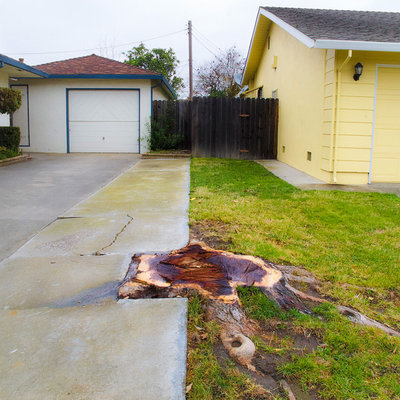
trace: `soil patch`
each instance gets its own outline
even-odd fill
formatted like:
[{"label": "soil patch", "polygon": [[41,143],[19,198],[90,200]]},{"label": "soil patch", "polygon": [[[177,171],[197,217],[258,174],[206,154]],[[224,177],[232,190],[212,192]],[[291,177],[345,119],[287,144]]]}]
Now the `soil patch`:
[{"label": "soil patch", "polygon": [[190,242],[202,242],[210,247],[222,250],[227,250],[232,243],[230,239],[228,238],[226,233],[228,224],[226,224],[220,221],[202,220],[191,225],[190,230]]},{"label": "soil patch", "polygon": [[[280,383],[284,378],[279,371],[279,366],[290,361],[293,356],[298,356],[307,354],[313,352],[321,344],[319,340],[316,336],[306,332],[302,333],[296,333],[294,328],[289,323],[283,328],[277,328],[268,322],[261,324],[260,329],[257,333],[260,338],[271,348],[270,352],[264,351],[258,348],[253,359],[253,365],[257,371],[252,371],[238,363],[235,363],[240,372],[246,374],[252,378],[254,382],[270,393],[274,396],[280,395],[284,397],[285,395]],[[297,400],[317,400],[319,397],[315,391],[304,392],[298,384],[293,380],[288,382]],[[232,360],[221,341],[213,346],[214,353],[221,366]],[[195,349],[196,345],[196,341],[189,341],[189,348]],[[282,346],[283,342],[286,345]]]}]

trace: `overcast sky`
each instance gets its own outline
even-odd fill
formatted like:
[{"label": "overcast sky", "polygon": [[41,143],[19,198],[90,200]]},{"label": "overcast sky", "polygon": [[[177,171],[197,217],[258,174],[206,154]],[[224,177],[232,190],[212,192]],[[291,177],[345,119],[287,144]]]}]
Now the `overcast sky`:
[{"label": "overcast sky", "polygon": [[235,45],[242,54],[246,56],[259,5],[270,6],[392,11],[400,12],[400,0],[267,0],[263,2],[252,0],[171,0],[164,1],[146,0],[18,0],[10,1],[0,0],[2,19],[0,26],[0,53],[17,59],[23,57],[28,65],[32,65],[81,56],[93,53],[123,61],[123,52],[143,41],[147,47],[173,47],[181,63],[178,71],[186,80],[188,73],[188,55],[187,20],[192,19],[195,37],[193,42],[195,66],[201,65],[221,49],[226,49]]}]

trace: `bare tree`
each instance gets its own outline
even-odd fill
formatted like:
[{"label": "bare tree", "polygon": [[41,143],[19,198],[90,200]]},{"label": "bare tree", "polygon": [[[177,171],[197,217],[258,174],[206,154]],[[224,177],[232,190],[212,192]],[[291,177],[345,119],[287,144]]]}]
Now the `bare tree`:
[{"label": "bare tree", "polygon": [[115,41],[116,43],[115,37],[111,40],[110,40],[106,38],[100,42],[99,47],[99,51],[100,55],[107,58],[116,59],[118,55],[116,50],[116,46]]},{"label": "bare tree", "polygon": [[235,82],[235,75],[241,74],[244,66],[244,58],[235,47],[231,47],[231,48],[217,56],[216,56],[210,61],[196,69],[195,84],[195,95],[201,96],[224,97],[234,97],[240,90],[240,85]]}]

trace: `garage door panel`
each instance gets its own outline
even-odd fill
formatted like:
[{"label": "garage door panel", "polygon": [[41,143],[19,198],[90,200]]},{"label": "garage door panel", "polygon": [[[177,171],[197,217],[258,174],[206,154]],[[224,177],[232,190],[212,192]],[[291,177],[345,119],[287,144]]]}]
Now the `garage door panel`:
[{"label": "garage door panel", "polygon": [[79,90],[70,92],[70,106],[69,115],[71,121],[139,121],[138,99],[139,95],[137,91],[121,90],[90,90],[84,91]]},{"label": "garage door panel", "polygon": [[139,153],[139,92],[134,90],[71,90],[69,93],[69,143],[71,152],[128,152]]},{"label": "garage door panel", "polygon": [[70,131],[74,133],[70,138],[70,152],[139,152],[139,145],[137,136],[132,134],[132,132],[137,132],[139,128],[139,122],[70,122]]}]

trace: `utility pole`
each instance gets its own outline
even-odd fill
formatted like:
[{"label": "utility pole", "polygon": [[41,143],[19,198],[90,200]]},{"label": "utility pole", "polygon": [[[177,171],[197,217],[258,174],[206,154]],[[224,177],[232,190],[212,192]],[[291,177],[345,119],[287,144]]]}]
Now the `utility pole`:
[{"label": "utility pole", "polygon": [[188,22],[188,26],[189,46],[189,100],[192,100],[193,96],[193,68],[192,49],[192,22],[190,19]]}]

